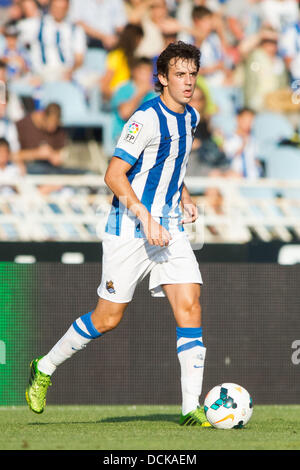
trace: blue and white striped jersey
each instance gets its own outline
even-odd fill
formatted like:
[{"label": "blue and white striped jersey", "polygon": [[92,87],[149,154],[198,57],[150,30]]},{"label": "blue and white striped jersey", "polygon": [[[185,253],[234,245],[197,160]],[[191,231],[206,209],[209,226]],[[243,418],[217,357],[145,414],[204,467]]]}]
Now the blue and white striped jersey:
[{"label": "blue and white striped jersey", "polygon": [[[169,110],[158,96],[145,103],[133,114],[124,127],[113,155],[120,158],[132,165],[127,174],[128,179],[137,197],[153,216],[157,220],[170,231],[174,229],[183,230],[182,226],[179,222],[181,216],[180,203],[183,183],[194,134],[200,119],[199,113],[189,105],[186,106],[184,113],[180,114]],[[118,199],[114,197],[106,228],[106,232],[119,236],[140,238],[144,236],[138,220]]]},{"label": "blue and white striped jersey", "polygon": [[52,16],[50,14],[40,17],[28,18],[21,21],[18,26],[20,34],[19,38],[21,45],[30,45],[30,55],[31,65],[34,72],[39,73],[43,67],[48,66],[58,67],[56,66],[70,67],[74,65],[75,55],[80,54],[84,55],[86,51],[86,36],[83,29],[79,26],[72,23],[66,19],[60,23],[56,22]]}]

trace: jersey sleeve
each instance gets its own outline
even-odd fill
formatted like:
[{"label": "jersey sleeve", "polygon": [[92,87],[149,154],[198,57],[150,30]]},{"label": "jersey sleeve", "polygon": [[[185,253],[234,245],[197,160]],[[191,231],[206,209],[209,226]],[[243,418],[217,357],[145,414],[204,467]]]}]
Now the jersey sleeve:
[{"label": "jersey sleeve", "polygon": [[149,114],[149,113],[142,111],[136,111],[124,126],[116,147],[114,152],[114,156],[118,157],[133,165],[134,165],[146,147],[151,141],[153,134],[153,120]]}]

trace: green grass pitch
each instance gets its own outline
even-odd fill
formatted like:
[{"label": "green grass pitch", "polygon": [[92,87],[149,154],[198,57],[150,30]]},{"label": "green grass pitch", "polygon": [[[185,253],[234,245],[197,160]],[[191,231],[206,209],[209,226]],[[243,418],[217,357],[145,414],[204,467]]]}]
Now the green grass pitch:
[{"label": "green grass pitch", "polygon": [[180,408],[175,406],[54,406],[49,405],[42,415],[33,414],[27,407],[0,408],[0,450],[159,450],[300,450],[300,405],[268,406],[255,406],[252,418],[244,429],[220,430],[211,428],[179,427],[178,422]]}]

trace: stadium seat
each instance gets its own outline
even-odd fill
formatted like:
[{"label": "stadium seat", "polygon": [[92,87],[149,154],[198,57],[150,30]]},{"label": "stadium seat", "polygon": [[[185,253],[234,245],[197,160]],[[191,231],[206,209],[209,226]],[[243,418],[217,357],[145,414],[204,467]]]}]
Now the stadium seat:
[{"label": "stadium seat", "polygon": [[237,108],[241,107],[242,103],[241,93],[239,88],[235,87],[215,87],[211,86],[210,89],[211,96],[213,101],[217,106],[221,114],[234,114]]},{"label": "stadium seat", "polygon": [[274,148],[273,152],[269,156],[266,169],[266,176],[269,178],[292,180],[299,179],[300,171],[300,149],[296,149],[291,147],[285,146]]},{"label": "stadium seat", "polygon": [[276,190],[274,188],[264,187],[240,187],[239,190],[240,194],[244,197],[248,199],[270,199],[274,198],[276,194]]},{"label": "stadium seat", "polygon": [[258,144],[259,159],[267,161],[271,158],[275,148],[282,139],[291,138],[294,133],[293,127],[287,118],[283,114],[268,112],[260,113],[256,116],[253,127],[253,135]]},{"label": "stadium seat", "polygon": [[105,50],[103,50],[96,48],[88,48],[85,55],[85,59],[82,68],[92,71],[94,71],[100,74],[103,74],[105,69],[105,65],[107,53]]},{"label": "stadium seat", "polygon": [[218,129],[225,137],[229,137],[230,136],[234,133],[236,126],[236,117],[234,113],[232,114],[229,113],[227,114],[218,113],[213,116],[211,120],[213,128]]},{"label": "stadium seat", "polygon": [[85,98],[83,93],[75,84],[67,82],[50,82],[44,84],[41,98],[43,106],[47,106],[49,103],[54,102],[60,105],[62,109],[62,116],[64,123],[69,120],[76,120],[86,113],[86,107]]},{"label": "stadium seat", "polygon": [[19,80],[17,79],[8,83],[8,88],[11,93],[15,93],[17,96],[24,97],[32,97],[34,93],[35,89],[35,87],[33,86],[21,79]]},{"label": "stadium seat", "polygon": [[44,106],[52,102],[58,103],[62,108],[62,118],[64,126],[68,127],[99,128],[103,128],[103,146],[105,153],[110,154],[112,150],[112,141],[111,118],[110,114],[95,110],[88,107],[83,91],[76,84],[69,82],[49,82],[44,85],[42,95],[42,102]]}]

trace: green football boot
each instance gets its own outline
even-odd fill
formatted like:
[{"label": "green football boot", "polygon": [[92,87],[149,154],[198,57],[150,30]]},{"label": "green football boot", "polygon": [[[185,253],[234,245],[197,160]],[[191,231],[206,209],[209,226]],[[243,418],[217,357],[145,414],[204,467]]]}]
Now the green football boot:
[{"label": "green football boot", "polygon": [[184,415],[181,414],[179,424],[182,426],[196,426],[207,427],[211,427],[211,424],[207,421],[205,413],[203,407],[196,407],[198,408]]},{"label": "green football boot", "polygon": [[46,401],[46,396],[48,387],[52,385],[50,378],[50,376],[43,373],[38,370],[37,366],[38,362],[42,357],[33,360],[30,365],[30,374],[29,383],[26,389],[25,396],[30,409],[34,412],[39,414],[43,412],[45,407]]}]

